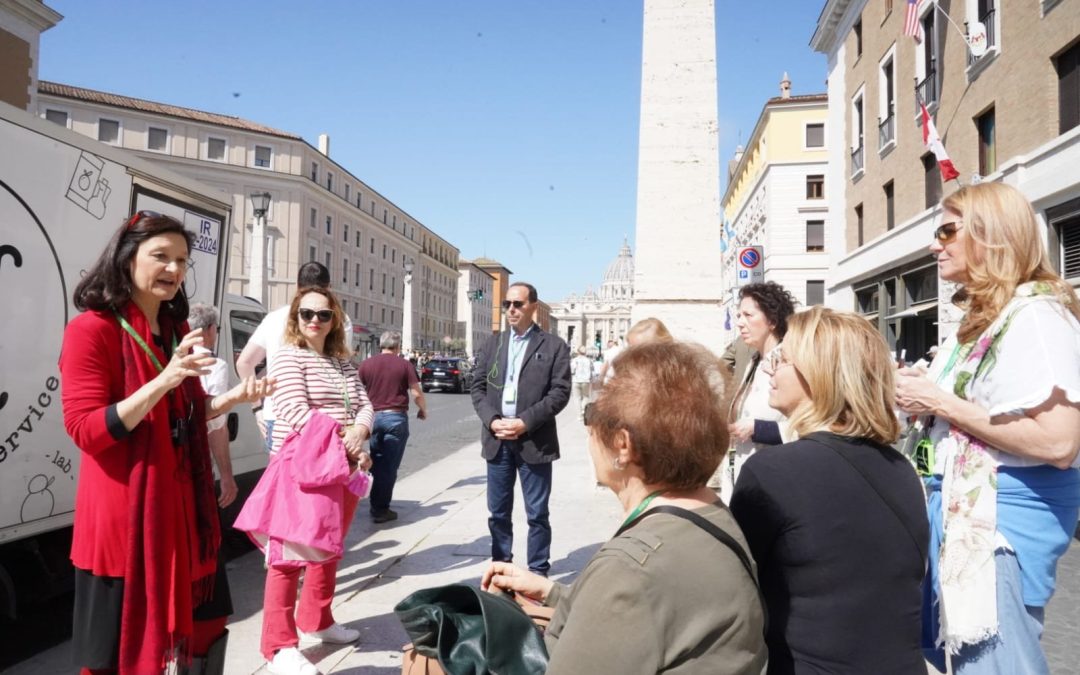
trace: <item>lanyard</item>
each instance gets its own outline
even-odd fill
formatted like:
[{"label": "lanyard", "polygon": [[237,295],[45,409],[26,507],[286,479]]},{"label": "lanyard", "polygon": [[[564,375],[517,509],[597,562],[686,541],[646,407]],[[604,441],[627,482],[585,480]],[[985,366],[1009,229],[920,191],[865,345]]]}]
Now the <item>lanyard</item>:
[{"label": "lanyard", "polygon": [[[338,373],[341,377],[341,387],[345,409],[346,421],[352,414],[351,402],[348,392],[347,379],[344,373],[339,371]],[[330,368],[326,364],[325,358],[322,355],[315,354],[323,368],[325,373],[333,379]]]},{"label": "lanyard", "polygon": [[969,353],[974,346],[974,342],[966,344],[966,348],[958,340],[944,368],[937,378],[937,383],[940,384],[949,374],[954,367],[962,351]]},{"label": "lanyard", "polygon": [[662,494],[665,490],[658,490],[648,495],[629,515],[624,521],[622,527],[624,527],[631,522],[643,512],[656,497]]},{"label": "lanyard", "polygon": [[[510,336],[509,356],[510,360],[507,377],[512,383],[516,378],[518,373],[518,367],[521,358],[528,345],[528,337],[531,329],[519,338],[513,335]],[[518,343],[515,348],[515,342]]]},{"label": "lanyard", "polygon": [[[164,368],[157,357],[143,339],[124,318],[119,312],[114,312],[118,321],[122,327],[134,340],[142,349],[150,359],[160,374]],[[172,351],[176,352],[177,344],[176,339],[174,334],[172,341]]]}]

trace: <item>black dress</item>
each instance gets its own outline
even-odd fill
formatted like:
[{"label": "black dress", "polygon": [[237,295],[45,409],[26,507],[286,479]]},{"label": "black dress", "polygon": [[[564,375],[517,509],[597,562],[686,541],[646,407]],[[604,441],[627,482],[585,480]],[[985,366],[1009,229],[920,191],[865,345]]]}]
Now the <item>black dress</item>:
[{"label": "black dress", "polygon": [[[761,450],[743,465],[730,507],[745,535],[758,566],[760,582],[768,606],[770,623],[767,638],[770,675],[792,673],[878,674],[927,672],[920,647],[921,593],[929,535],[923,491],[912,465],[896,450],[870,441],[819,432],[789,444]],[[835,450],[815,439],[837,446]]]}]

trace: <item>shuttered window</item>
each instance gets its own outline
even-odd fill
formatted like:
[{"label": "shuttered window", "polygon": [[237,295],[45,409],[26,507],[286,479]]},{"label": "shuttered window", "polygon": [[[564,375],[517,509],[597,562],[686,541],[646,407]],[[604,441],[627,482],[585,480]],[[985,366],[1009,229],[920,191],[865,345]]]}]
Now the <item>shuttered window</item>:
[{"label": "shuttered window", "polygon": [[1063,276],[1067,279],[1074,282],[1080,280],[1080,218],[1077,218],[1070,224],[1063,227],[1061,231],[1063,269]]}]

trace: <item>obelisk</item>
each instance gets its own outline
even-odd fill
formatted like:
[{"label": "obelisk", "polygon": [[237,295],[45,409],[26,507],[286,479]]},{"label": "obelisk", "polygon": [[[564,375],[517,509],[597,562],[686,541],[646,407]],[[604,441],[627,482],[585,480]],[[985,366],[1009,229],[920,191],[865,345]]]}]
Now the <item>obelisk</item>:
[{"label": "obelisk", "polygon": [[644,0],[644,17],[637,198],[633,322],[649,317],[660,318],[677,338],[700,342],[719,354],[724,349],[723,338],[720,201],[715,23],[714,0]]}]

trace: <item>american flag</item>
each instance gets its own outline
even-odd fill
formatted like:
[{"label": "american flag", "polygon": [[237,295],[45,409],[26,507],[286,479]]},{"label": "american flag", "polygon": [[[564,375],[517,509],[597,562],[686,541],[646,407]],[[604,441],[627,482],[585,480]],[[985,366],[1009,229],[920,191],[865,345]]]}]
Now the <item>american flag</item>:
[{"label": "american flag", "polygon": [[913,38],[917,41],[922,41],[922,29],[919,17],[919,10],[922,0],[907,0],[905,13],[903,34]]}]

